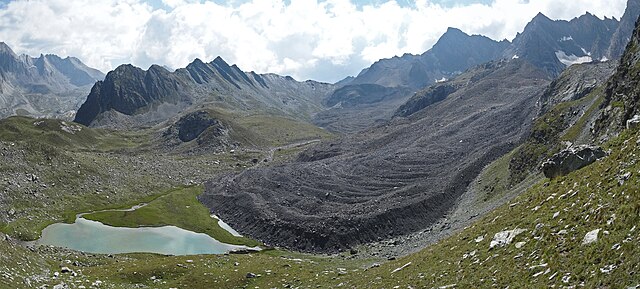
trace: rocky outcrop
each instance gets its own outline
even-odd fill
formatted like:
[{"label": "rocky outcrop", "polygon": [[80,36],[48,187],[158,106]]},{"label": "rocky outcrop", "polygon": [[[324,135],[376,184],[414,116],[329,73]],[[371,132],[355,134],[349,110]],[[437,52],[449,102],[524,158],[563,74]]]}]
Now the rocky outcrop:
[{"label": "rocky outcrop", "polygon": [[210,128],[214,129],[214,135],[221,136],[229,129],[218,120],[214,118],[208,113],[205,111],[198,111],[186,115],[182,117],[173,125],[167,130],[166,134],[171,134],[175,133],[182,142],[188,142],[197,138],[206,130]]},{"label": "rocky outcrop", "polygon": [[232,126],[217,118],[215,114],[206,110],[200,110],[185,114],[163,132],[161,142],[165,146],[175,151],[195,152],[200,151],[218,151],[237,146],[238,140],[234,138]]},{"label": "rocky outcrop", "polygon": [[540,99],[541,109],[540,115],[545,113],[559,103],[573,101],[583,98],[607,82],[607,81],[615,71],[618,63],[615,61],[606,61],[608,62],[586,63],[573,65],[567,69],[556,79],[552,83],[545,91]]},{"label": "rocky outcrop", "polygon": [[629,129],[634,129],[640,126],[640,115],[633,115],[635,116],[628,120],[627,120],[626,124],[626,128]]},{"label": "rocky outcrop", "polygon": [[511,243],[516,236],[526,231],[526,229],[514,229],[512,230],[508,230],[499,232],[495,234],[490,244],[489,248],[491,249],[495,247],[502,247],[511,244]]},{"label": "rocky outcrop", "polygon": [[600,147],[587,145],[583,145],[578,147],[566,149],[556,154],[551,158],[542,164],[542,171],[547,178],[554,178],[566,175],[590,164],[601,158],[606,156],[606,153]]},{"label": "rocky outcrop", "polygon": [[601,107],[601,113],[597,120],[593,129],[593,136],[604,141],[611,136],[615,135],[626,128],[626,123],[636,115],[640,114],[640,88],[637,84],[640,80],[640,29],[636,28],[626,49],[614,74],[608,81],[604,90],[604,101]]},{"label": "rocky outcrop", "polygon": [[422,90],[418,92],[404,104],[396,111],[395,115],[398,116],[406,117],[431,105],[438,102],[444,100],[448,96],[456,91],[457,89],[455,86],[449,83],[443,84],[437,84],[430,87]]}]

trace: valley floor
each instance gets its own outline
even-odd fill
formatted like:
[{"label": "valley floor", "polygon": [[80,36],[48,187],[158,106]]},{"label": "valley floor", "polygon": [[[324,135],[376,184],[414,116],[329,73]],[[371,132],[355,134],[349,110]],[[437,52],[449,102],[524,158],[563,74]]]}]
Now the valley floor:
[{"label": "valley floor", "polygon": [[[303,254],[277,249],[267,249],[260,253],[186,256],[165,256],[148,254],[98,255],[44,246],[34,247],[25,246],[13,237],[35,237],[42,225],[65,219],[57,212],[61,207],[74,212],[102,209],[106,203],[84,201],[90,199],[100,199],[105,193],[75,196],[72,200],[53,199],[50,206],[29,210],[16,201],[19,197],[4,193],[3,198],[14,205],[13,220],[2,227],[5,233],[0,240],[0,288],[36,288],[46,284],[50,288],[376,288],[529,288],[545,287],[566,288],[636,288],[640,283],[640,253],[637,246],[640,241],[640,177],[640,164],[637,157],[640,153],[640,132],[628,131],[607,145],[611,155],[567,176],[552,180],[536,178],[529,181],[534,185],[512,200],[513,195],[475,196],[469,200],[494,204],[485,206],[489,212],[459,212],[437,225],[455,234],[421,250],[429,239],[415,238],[415,242],[400,239],[362,247],[355,251],[329,256]],[[87,217],[118,225],[157,225],[172,224],[198,231],[207,232],[209,217],[205,208],[195,200],[196,191],[172,190],[155,188],[144,194],[117,194],[117,190],[106,194],[123,207],[142,201],[150,202],[149,209],[126,217],[100,214]],[[243,164],[249,165],[253,157],[235,153],[216,160],[202,160],[200,171],[220,173]],[[39,187],[46,183],[49,190],[41,189],[32,198],[42,195],[50,196],[51,178],[44,169],[36,173]],[[116,161],[117,165],[132,172],[146,167],[138,157]],[[168,168],[184,161],[177,158],[164,164],[170,167],[155,169],[169,174],[150,178],[178,179],[177,170]],[[172,211],[163,216],[153,216],[154,207],[166,212],[177,201],[193,209]],[[499,160],[486,169],[477,181],[479,187],[483,182],[482,177],[499,172],[502,165]],[[104,161],[102,169],[109,169],[107,160],[120,159],[110,155],[88,160],[86,166]],[[3,143],[5,156],[20,157],[19,151],[10,147],[26,145]],[[80,159],[81,152],[65,152],[57,159]],[[497,245],[492,245],[501,232],[510,232],[512,237]],[[165,182],[165,188],[177,187],[180,182]],[[21,186],[36,190],[34,186],[20,181]],[[428,230],[415,236],[434,236]],[[477,214],[478,221],[462,221]],[[591,243],[586,236],[595,234],[597,238]],[[198,170],[190,172],[196,183]],[[393,255],[413,253],[396,259]],[[220,237],[220,233],[209,231],[211,235]],[[188,213],[194,218],[183,218]]]}]

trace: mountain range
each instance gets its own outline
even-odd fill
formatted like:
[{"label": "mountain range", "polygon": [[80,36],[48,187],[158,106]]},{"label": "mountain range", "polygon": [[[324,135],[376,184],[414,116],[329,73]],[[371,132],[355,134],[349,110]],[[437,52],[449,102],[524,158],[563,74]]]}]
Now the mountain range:
[{"label": "mountain range", "polygon": [[222,58],[218,57],[211,62],[207,63],[197,59],[184,68],[171,72],[161,66],[153,65],[146,71],[131,65],[122,65],[107,74],[104,80],[96,83],[87,97],[87,101],[81,106],[74,120],[84,125],[101,126],[127,126],[154,125],[176,116],[188,109],[200,106],[220,107],[246,113],[252,111],[266,111],[295,118],[309,119],[311,114],[320,110],[322,98],[332,89],[333,85],[312,81],[299,82],[290,77],[270,74],[245,73],[235,65],[229,65]]},{"label": "mountain range", "polygon": [[104,73],[85,65],[78,59],[73,57],[61,58],[55,55],[41,55],[36,58],[25,55],[16,55],[6,43],[0,42],[0,117],[7,117],[13,115],[26,115],[34,117],[60,117],[72,119],[76,111],[85,100],[88,92],[95,82],[104,78]]}]

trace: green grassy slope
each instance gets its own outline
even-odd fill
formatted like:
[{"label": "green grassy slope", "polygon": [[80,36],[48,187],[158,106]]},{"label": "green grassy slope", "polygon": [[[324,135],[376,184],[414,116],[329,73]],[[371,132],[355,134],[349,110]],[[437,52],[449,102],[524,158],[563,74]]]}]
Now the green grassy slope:
[{"label": "green grassy slope", "polygon": [[[640,284],[640,250],[637,245],[640,240],[640,172],[640,131],[628,131],[605,145],[612,155],[569,175],[552,180],[542,180],[509,203],[497,209],[463,231],[417,253],[395,260],[374,264],[375,260],[346,259],[346,255],[330,257],[313,256],[273,250],[255,254],[238,255],[169,257],[145,254],[138,254],[118,256],[95,265],[79,267],[85,280],[101,280],[111,288],[130,288],[139,284],[156,288],[296,288],[444,288],[524,288],[554,287],[559,288],[623,288]],[[514,229],[525,229],[508,245],[489,248],[495,233]],[[582,244],[586,233],[600,228],[597,241],[590,244]],[[247,279],[247,272],[261,276]],[[54,261],[56,255],[47,257]]]},{"label": "green grassy slope", "polygon": [[[588,288],[619,288],[640,284],[640,249],[636,246],[640,240],[640,232],[636,226],[640,225],[640,164],[637,157],[640,153],[640,133],[625,132],[621,137],[609,143],[612,154],[600,161],[564,177],[538,184],[508,204],[494,211],[472,226],[446,240],[417,253],[352,276],[347,284],[362,288],[409,288],[430,288],[455,284],[455,288],[534,288],[554,286],[584,286]],[[515,238],[509,246],[490,249],[489,243],[497,232],[515,229],[527,230]],[[582,245],[585,233],[600,228],[599,240],[592,244]],[[628,173],[632,174],[625,182],[619,181]],[[394,273],[395,268],[410,264],[405,268]],[[525,242],[520,249],[515,246],[518,242]]]},{"label": "green grassy slope", "polygon": [[257,246],[261,243],[250,239],[241,237],[235,237],[218,225],[218,220],[210,217],[209,209],[200,203],[196,197],[203,192],[203,186],[192,186],[190,187],[180,188],[169,191],[164,195],[152,201],[145,206],[133,211],[108,211],[100,212],[84,215],[84,218],[101,222],[108,225],[120,227],[161,226],[171,225],[199,233],[204,233],[224,243],[251,246]]}]

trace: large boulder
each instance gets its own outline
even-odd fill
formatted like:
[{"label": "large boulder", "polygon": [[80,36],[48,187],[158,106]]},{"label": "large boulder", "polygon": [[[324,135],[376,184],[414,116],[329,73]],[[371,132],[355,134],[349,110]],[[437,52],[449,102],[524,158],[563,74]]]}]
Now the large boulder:
[{"label": "large boulder", "polygon": [[588,165],[605,156],[606,154],[601,147],[586,145],[566,149],[556,154],[542,164],[542,171],[547,178],[553,178],[566,175],[572,172]]}]

